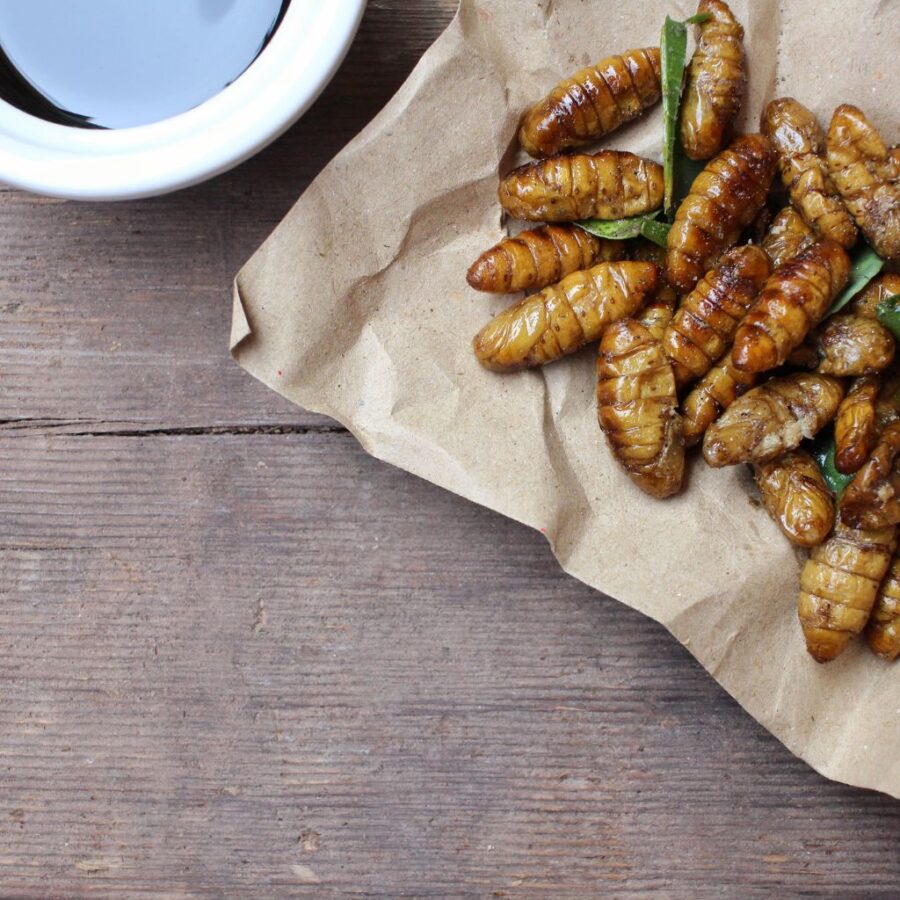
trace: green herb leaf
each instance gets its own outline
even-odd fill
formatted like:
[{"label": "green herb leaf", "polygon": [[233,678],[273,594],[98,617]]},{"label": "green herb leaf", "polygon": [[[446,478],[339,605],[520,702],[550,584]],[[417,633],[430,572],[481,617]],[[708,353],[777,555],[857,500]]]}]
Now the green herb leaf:
[{"label": "green herb leaf", "polygon": [[877,309],[877,317],[880,323],[891,331],[896,338],[900,341],[900,293],[887,298],[879,303]]},{"label": "green herb leaf", "polygon": [[702,24],[712,18],[712,14],[708,12],[698,13],[685,20],[684,24],[687,25]]},{"label": "green herb leaf", "polygon": [[668,235],[671,228],[669,224],[651,219],[645,219],[641,226],[640,235],[661,247],[666,248],[667,244]]},{"label": "green herb leaf", "polygon": [[642,235],[658,243],[657,239],[645,233],[644,228],[659,236],[658,228],[665,227],[668,234],[668,226],[664,226],[655,220],[656,213],[646,216],[640,216],[616,220],[604,220],[594,219],[578,221],[574,224],[593,235],[610,240],[628,240]]},{"label": "green herb leaf", "polygon": [[854,256],[850,278],[845,289],[834,302],[827,313],[826,318],[837,313],[878,275],[884,265],[884,261],[869,245],[864,245]]},{"label": "green herb leaf", "polygon": [[816,439],[812,447],[811,451],[830,490],[839,498],[855,475],[844,475],[835,468],[835,459],[836,447],[833,432],[822,432]]},{"label": "green herb leaf", "polygon": [[675,207],[675,155],[678,130],[680,101],[686,61],[687,37],[687,25],[667,16],[661,34],[662,84],[662,100],[664,124],[664,141],[663,154],[665,199],[664,208],[667,216],[671,217]]}]

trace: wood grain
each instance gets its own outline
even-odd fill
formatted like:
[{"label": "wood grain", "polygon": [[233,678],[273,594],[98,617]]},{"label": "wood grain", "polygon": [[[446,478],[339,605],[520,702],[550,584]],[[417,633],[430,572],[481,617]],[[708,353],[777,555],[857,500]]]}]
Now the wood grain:
[{"label": "wood grain", "polygon": [[230,278],[318,170],[384,103],[452,14],[452,2],[371,2],[359,39],[335,82],[303,122],[257,159],[207,185],[158,200],[112,206],[67,204],[0,191],[0,316],[0,821],[0,897],[491,897],[895,895],[900,881],[900,803],[826,781],[796,759],[739,709],[662,628],[561,574],[541,536],[367,457],[343,430],[284,402],[239,371],[227,356]]}]

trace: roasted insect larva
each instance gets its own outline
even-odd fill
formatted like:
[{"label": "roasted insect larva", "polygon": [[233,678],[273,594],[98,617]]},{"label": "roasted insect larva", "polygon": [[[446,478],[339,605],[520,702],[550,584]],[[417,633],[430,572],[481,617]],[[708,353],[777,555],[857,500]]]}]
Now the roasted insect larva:
[{"label": "roasted insect larva", "polygon": [[844,103],[835,110],[826,140],[827,162],[832,179],[851,214],[878,254],[887,259],[900,259],[900,164],[896,155],[891,154],[877,131],[857,107]]},{"label": "roasted insect larva", "polygon": [[646,305],[636,320],[647,329],[655,340],[662,341],[664,332],[673,318],[678,301],[677,293],[665,282],[659,289],[656,294]]},{"label": "roasted insect larva", "polygon": [[727,149],[711,160],[693,182],[689,195],[679,207],[667,240],[667,271],[669,280],[682,294],[692,290],[700,278],[715,265],[721,255],[736,243],[742,229],[751,222],[764,203],[768,189],[774,175],[776,156],[767,137],[757,134],[738,137]]},{"label": "roasted insect larva", "polygon": [[695,386],[682,404],[683,418],[683,431],[686,446],[691,447],[699,442],[710,425],[737,399],[756,386],[760,376],[742,372],[733,366],[730,350]]},{"label": "roasted insect larva", "polygon": [[839,521],[830,539],[813,550],[802,571],[798,613],[809,652],[816,661],[823,663],[833,660],[845,649],[852,639],[863,631],[871,613],[879,586],[887,571],[896,546],[895,527],[869,531],[857,530]]},{"label": "roasted insect larva", "polygon": [[737,331],[734,342],[733,357],[736,367],[749,372],[763,372],[784,363],[791,351],[802,343],[807,334],[819,321],[848,280],[851,264],[845,250],[830,240],[813,245],[782,266],[771,276]]},{"label": "roasted insect larva", "polygon": [[812,437],[833,418],[844,395],[843,384],[837,378],[809,373],[799,373],[769,381],[736,400],[706,432],[703,447],[703,454],[710,466],[719,467],[741,463],[766,462],[798,447],[803,439]]},{"label": "roasted insect larva", "polygon": [[499,189],[499,198],[502,206],[512,216],[529,221],[564,222],[590,218],[615,219],[637,216],[658,209],[663,199],[663,170],[659,164],[624,151],[602,151],[594,155],[578,154],[557,157],[523,166],[510,173],[502,182]]},{"label": "roasted insect larva", "polygon": [[847,308],[848,312],[871,319],[876,319],[878,305],[887,298],[900,294],[900,275],[894,274],[884,274],[874,280],[852,300]]},{"label": "roasted insect larva", "polygon": [[859,470],[840,498],[839,507],[842,520],[852,527],[863,528],[878,528],[900,524],[900,472],[895,464],[900,450],[900,421],[890,423],[881,435],[868,460]]},{"label": "roasted insect larva", "polygon": [[889,661],[893,661],[900,656],[900,556],[895,555],[887,575],[878,591],[866,632],[868,644],[874,653]]},{"label": "roasted insect larva", "polygon": [[519,133],[521,146],[533,157],[549,157],[565,149],[583,145],[607,134],[640,115],[642,111],[659,101],[661,93],[660,49],[653,47],[628,51],[620,56],[613,56],[581,70],[555,87],[550,94],[525,114]]},{"label": "roasted insect larva", "polygon": [[721,149],[740,109],[746,82],[743,45],[744,32],[727,5],[721,0],[700,0],[698,14],[708,13],[711,17],[700,26],[698,44],[690,64],[682,111],[680,131],[682,144],[688,156],[697,160],[708,159]]},{"label": "roasted insect larva", "polygon": [[880,387],[879,378],[872,376],[857,378],[851,386],[836,415],[834,428],[835,444],[835,467],[840,473],[849,475],[857,472],[868,459],[878,440],[879,427],[876,415],[876,404]]},{"label": "roasted insect larva", "polygon": [[641,310],[648,297],[653,295],[661,284],[661,272],[655,264],[641,262],[613,262],[599,264],[591,269],[574,273],[558,284],[526,298],[499,314],[476,335],[473,345],[476,356],[485,367],[495,371],[512,371],[553,361],[577,350],[588,343],[599,339],[605,327],[616,320],[633,315]]},{"label": "roasted insect larva", "polygon": [[549,225],[534,230],[524,231],[514,237],[507,238],[482,254],[468,270],[467,281],[474,288],[481,291],[501,293],[537,289],[556,283],[569,274],[588,268],[602,261],[615,261],[625,257],[624,242],[600,239],[576,226]]},{"label": "roasted insect larva", "polygon": [[606,329],[600,344],[597,393],[599,421],[614,454],[636,484],[647,493],[661,498],[670,496],[680,488],[684,470],[684,450],[674,374],[659,342],[640,322],[625,318]]},{"label": "roasted insect larva", "polygon": [[755,475],[764,505],[784,534],[793,542],[801,546],[812,547],[822,543],[833,530],[835,516],[833,499],[819,467],[814,459],[805,451],[797,450],[785,454],[769,462],[755,465]]},{"label": "roasted insect larva", "polygon": [[696,287],[682,302],[671,324],[666,330],[663,343],[666,353],[672,362],[678,384],[682,385],[705,374],[722,355],[729,346],[740,321],[744,317],[771,271],[768,255],[759,247],[747,245],[730,250],[721,259],[718,264],[699,281]]},{"label": "roasted insect larva", "polygon": [[891,333],[876,320],[853,315],[835,315],[828,319],[817,332],[817,348],[821,358],[817,369],[819,373],[841,376],[857,376],[875,374],[886,369],[895,357],[895,342]]},{"label": "roasted insect larva", "polygon": [[823,238],[831,239],[845,248],[853,246],[857,238],[857,229],[830,178],[824,157],[825,135],[814,115],[804,106],[792,98],[782,98],[773,101],[768,105],[762,117],[761,130],[769,137],[778,153],[781,176],[793,203],[807,222]]},{"label": "roasted insect larva", "polygon": [[773,269],[777,269],[817,241],[817,237],[798,212],[789,206],[782,209],[774,219],[762,243],[771,260]]}]

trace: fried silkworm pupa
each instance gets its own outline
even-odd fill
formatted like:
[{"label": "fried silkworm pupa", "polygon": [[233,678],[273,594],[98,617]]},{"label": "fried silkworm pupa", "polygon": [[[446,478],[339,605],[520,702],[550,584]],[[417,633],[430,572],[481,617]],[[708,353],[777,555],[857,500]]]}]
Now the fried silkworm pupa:
[{"label": "fried silkworm pupa", "polygon": [[711,160],[693,182],[690,192],[678,209],[667,239],[667,273],[669,282],[683,294],[692,290],[700,278],[715,265],[722,254],[736,243],[741,232],[754,218],[763,205],[775,171],[776,156],[768,139],[758,133],[737,138],[727,149]]},{"label": "fried silkworm pupa", "polygon": [[885,299],[900,294],[900,275],[894,274],[883,274],[878,277],[868,284],[866,288],[853,298],[847,308],[849,313],[871,319],[876,319],[878,305]]},{"label": "fried silkworm pupa", "polygon": [[663,342],[666,353],[672,362],[677,382],[681,386],[704,375],[729,347],[739,323],[745,315],[771,272],[770,261],[766,252],[757,246],[746,245],[729,250],[720,260],[716,267],[707,273],[688,296],[684,298],[671,324],[666,330]]},{"label": "fried silkworm pupa", "polygon": [[734,341],[733,357],[736,367],[748,372],[764,372],[784,363],[793,349],[801,344],[810,330],[819,322],[849,278],[851,263],[846,251],[833,241],[824,241],[811,246],[774,272],[737,330]]},{"label": "fried silkworm pupa", "polygon": [[744,30],[735,18],[727,4],[721,0],[699,0],[698,14],[707,14],[711,17],[699,26],[699,36],[697,46],[689,66],[681,117],[680,134],[682,146],[689,157],[696,160],[709,159],[721,149],[729,134],[740,109],[746,84],[745,59],[743,44]]},{"label": "fried silkworm pupa", "polygon": [[877,594],[866,632],[866,638],[870,648],[875,654],[889,661],[895,661],[900,655],[900,556],[895,555],[888,573]]},{"label": "fried silkworm pupa", "polygon": [[622,241],[605,240],[597,237],[576,226],[550,225],[533,230],[524,231],[514,237],[507,238],[483,253],[468,270],[467,281],[474,289],[487,292],[503,293],[542,288],[556,283],[571,273],[589,268],[602,261],[615,261],[625,257],[625,248]]},{"label": "fried silkworm pupa", "polygon": [[895,464],[900,450],[900,421],[895,421],[887,426],[881,435],[869,458],[856,474],[840,498],[839,507],[842,520],[852,527],[863,528],[880,528],[900,524],[900,472]]},{"label": "fried silkworm pupa", "polygon": [[900,259],[900,159],[889,151],[879,133],[857,107],[844,103],[835,110],[826,140],[826,153],[829,172],[846,206],[869,241],[880,256],[890,260]]},{"label": "fried silkworm pupa", "polygon": [[816,370],[823,374],[851,377],[876,374],[888,368],[895,358],[895,342],[892,334],[876,320],[854,315],[834,315],[825,322],[816,333],[816,343],[820,359]]},{"label": "fried silkworm pupa", "polygon": [[765,508],[788,539],[801,546],[812,547],[821,544],[830,534],[834,525],[835,515],[833,498],[816,461],[806,451],[796,450],[765,463],[755,465],[755,476]]},{"label": "fried silkworm pupa", "polygon": [[756,386],[760,376],[742,372],[734,367],[729,350],[694,387],[682,403],[684,440],[687,447],[695,446],[703,437],[706,431],[734,401]]},{"label": "fried silkworm pupa", "polygon": [[762,242],[762,246],[771,259],[773,269],[777,269],[816,242],[819,239],[800,214],[790,205],[780,211],[773,221]]},{"label": "fried silkworm pupa", "polygon": [[798,447],[803,439],[812,437],[833,418],[844,395],[843,383],[834,377],[808,373],[798,373],[780,378],[774,378],[737,399],[706,432],[703,447],[704,458],[710,466],[719,467],[741,463],[759,463],[766,462]]},{"label": "fried silkworm pupa", "polygon": [[895,527],[873,530],[857,530],[839,521],[831,537],[813,550],[801,573],[801,587],[798,604],[798,613],[809,653],[817,662],[824,663],[835,659],[865,627],[874,605],[879,586],[889,567],[896,546]]},{"label": "fried silkworm pupa", "polygon": [[878,440],[879,428],[876,412],[876,408],[880,387],[880,380],[872,375],[856,379],[852,384],[836,415],[834,427],[835,447],[835,467],[841,473],[847,475],[856,473],[867,461]]},{"label": "fried silkworm pupa", "polygon": [[566,149],[581,146],[612,132],[659,101],[661,93],[660,51],[658,47],[630,50],[619,56],[612,56],[581,70],[559,84],[524,115],[519,133],[520,144],[532,157],[541,158],[554,155]]},{"label": "fried silkworm pupa", "polygon": [[662,166],[625,151],[605,150],[593,155],[577,154],[556,157],[516,168],[501,182],[498,193],[501,205],[511,216],[528,221],[567,222],[590,218],[615,219],[637,216],[658,209],[662,203],[664,188]]},{"label": "fried silkworm pupa", "polygon": [[664,282],[651,300],[647,303],[636,320],[647,329],[655,340],[662,341],[664,333],[673,318],[678,301],[678,297],[675,291],[668,283]]},{"label": "fried silkworm pupa", "polygon": [[606,326],[619,319],[634,315],[642,309],[647,299],[656,292],[662,282],[660,269],[652,263],[623,261],[599,264],[588,270],[573,273],[558,284],[525,298],[499,314],[476,335],[472,345],[477,358],[486,368],[499,372],[507,372],[551,362],[576,351],[590,342],[598,340]]},{"label": "fried silkworm pupa", "polygon": [[601,341],[598,362],[597,402],[599,422],[613,453],[635,483],[646,493],[659,498],[669,497],[680,489],[683,477],[685,457],[674,374],[660,343],[643,324],[633,319],[624,319],[607,328]]},{"label": "fried silkworm pupa", "polygon": [[857,241],[857,228],[830,177],[824,156],[825,134],[812,112],[793,98],[780,98],[769,103],[762,116],[761,129],[771,140],[779,156],[779,168],[784,185],[788,189],[792,203],[800,212],[807,223],[823,238],[832,240],[846,248],[852,247]]}]

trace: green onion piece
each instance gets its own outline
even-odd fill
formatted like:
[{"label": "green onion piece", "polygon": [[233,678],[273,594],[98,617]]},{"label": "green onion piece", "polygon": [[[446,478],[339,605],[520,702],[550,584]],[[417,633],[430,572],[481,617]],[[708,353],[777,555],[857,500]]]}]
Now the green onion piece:
[{"label": "green onion piece", "polygon": [[826,318],[838,312],[873,280],[879,273],[884,265],[884,260],[869,246],[865,244],[854,256],[850,278],[846,287],[834,302],[826,314]]},{"label": "green onion piece", "polygon": [[887,298],[879,303],[877,309],[877,317],[880,323],[891,331],[896,338],[900,341],[900,293]]},{"label": "green onion piece", "polygon": [[855,476],[851,475],[844,475],[835,468],[835,459],[836,447],[833,432],[822,432],[816,439],[812,447],[811,451],[830,490],[831,490],[838,499]]}]

